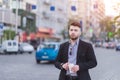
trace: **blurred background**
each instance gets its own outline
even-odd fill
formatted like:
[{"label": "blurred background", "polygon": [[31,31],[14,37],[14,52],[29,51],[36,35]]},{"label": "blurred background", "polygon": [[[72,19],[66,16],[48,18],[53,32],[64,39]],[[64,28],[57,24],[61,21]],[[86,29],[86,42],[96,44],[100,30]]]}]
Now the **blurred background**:
[{"label": "blurred background", "polygon": [[[1,52],[0,59],[0,64],[5,66],[0,66],[0,79],[5,80],[44,80],[57,80],[58,76],[58,70],[54,68],[54,65],[52,64],[56,58],[59,49],[59,45],[63,42],[64,42],[69,39],[68,32],[68,28],[69,22],[72,18],[73,19],[77,20],[82,27],[82,33],[81,38],[85,41],[89,42],[93,45],[98,61],[98,67],[92,70],[91,75],[93,80],[118,80],[120,79],[119,75],[120,75],[118,71],[120,71],[119,67],[120,65],[117,63],[120,59],[120,53],[119,55],[120,47],[120,0],[0,0],[0,54]],[[50,64],[45,62],[49,60]],[[22,54],[24,53],[30,53],[28,54]],[[49,77],[45,77],[46,74]],[[14,54],[12,55],[8,55],[10,54]],[[14,55],[15,54],[19,54],[18,55]],[[97,73],[97,76],[93,76],[96,75]],[[27,75],[24,77],[22,76]]]},{"label": "blurred background", "polygon": [[97,39],[104,40],[104,41],[115,40],[119,40],[120,36],[120,26],[119,28],[120,23],[119,19],[120,11],[120,4],[119,0],[110,0],[112,1],[106,0],[63,0],[56,1],[52,0],[5,0],[0,0],[0,41],[2,44],[2,41],[10,39],[16,39],[20,42],[24,42],[28,41],[32,42],[33,41],[41,42],[50,39],[63,40],[68,38],[68,34],[67,27],[69,23],[68,23],[70,19],[74,19],[78,20],[78,21],[82,27],[82,33],[83,31],[82,37],[85,39],[93,41]]}]

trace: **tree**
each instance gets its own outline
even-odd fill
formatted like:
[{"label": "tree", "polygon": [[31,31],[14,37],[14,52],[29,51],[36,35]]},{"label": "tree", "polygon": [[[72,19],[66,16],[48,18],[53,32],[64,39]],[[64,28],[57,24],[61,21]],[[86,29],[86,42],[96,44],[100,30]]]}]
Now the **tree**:
[{"label": "tree", "polygon": [[115,22],[113,23],[117,26],[120,26],[120,15],[119,15],[115,17],[113,22]]},{"label": "tree", "polygon": [[120,37],[120,2],[114,5],[114,9],[118,14],[114,19],[114,23],[116,27],[116,30],[115,34],[119,39]]},{"label": "tree", "polygon": [[115,26],[114,22],[111,17],[107,16],[109,17],[106,17],[102,20],[100,21],[101,31],[106,33],[107,35],[107,39],[113,38],[115,33],[115,28],[114,24]]},{"label": "tree", "polygon": [[120,27],[117,31],[118,36],[120,39]]},{"label": "tree", "polygon": [[3,37],[7,40],[12,39],[13,40],[15,36],[15,31],[9,30],[4,30],[4,32]]}]

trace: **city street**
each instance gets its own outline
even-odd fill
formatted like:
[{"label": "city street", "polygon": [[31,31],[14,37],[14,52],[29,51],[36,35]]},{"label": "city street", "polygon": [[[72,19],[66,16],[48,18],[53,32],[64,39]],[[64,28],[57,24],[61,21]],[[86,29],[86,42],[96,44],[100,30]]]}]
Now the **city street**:
[{"label": "city street", "polygon": [[[74,63],[75,59],[74,58],[76,51],[77,47],[79,46],[78,42],[78,38],[86,41],[87,42],[93,43],[96,57],[98,63],[96,67],[89,70],[90,75],[92,80],[120,80],[120,51],[115,51],[120,49],[120,0],[0,0],[0,80],[58,80],[59,75],[60,71],[59,69],[55,68],[53,61],[50,62],[46,61],[42,61],[39,59],[46,60],[55,60],[59,47],[59,41],[63,42],[69,40],[69,50],[68,48],[69,56],[69,63]],[[81,58],[80,61],[84,63],[85,61],[84,56],[86,57],[85,51],[80,51],[84,54],[77,56]],[[83,64],[79,63],[81,65],[80,70],[83,74],[79,74],[84,77],[85,71],[82,72],[82,68]],[[88,45],[83,42],[82,47],[86,46]],[[91,55],[91,60],[95,58]],[[60,59],[64,61],[65,60],[61,58],[60,54]],[[88,49],[88,53],[92,49]],[[37,50],[36,55],[34,50]],[[109,48],[116,48],[117,49],[111,49]],[[53,42],[50,45],[49,42]],[[27,51],[29,53],[23,53]],[[69,69],[70,67],[73,65],[69,65]],[[108,48],[110,49],[105,49],[105,47]],[[65,58],[67,56],[62,56]],[[63,52],[67,50],[63,50]],[[85,60],[89,60],[88,58]],[[91,66],[95,64],[91,64]],[[87,46],[90,47],[90,45]],[[64,49],[64,44],[63,47]]]},{"label": "city street", "polygon": [[[9,55],[0,55],[0,80],[58,80],[58,78],[59,70],[55,68],[53,64],[52,63],[44,62],[40,63],[42,64],[36,64],[35,59],[35,53],[31,54],[24,53],[26,54],[22,54],[14,55],[15,54]],[[120,73],[120,67],[119,69],[120,65],[119,63],[120,59],[120,52],[117,52],[113,49],[94,48],[96,55],[98,63],[97,67],[93,69],[90,70],[90,73],[92,80],[118,80],[120,79],[120,75],[119,71]]]}]

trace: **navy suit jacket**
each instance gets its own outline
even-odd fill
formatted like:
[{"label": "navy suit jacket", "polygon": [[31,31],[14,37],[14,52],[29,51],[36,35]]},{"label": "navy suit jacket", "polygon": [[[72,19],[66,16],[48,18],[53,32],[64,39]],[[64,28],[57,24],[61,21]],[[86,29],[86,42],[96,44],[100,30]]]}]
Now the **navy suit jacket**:
[{"label": "navy suit jacket", "polygon": [[[79,42],[77,54],[77,59],[76,64],[79,65],[80,70],[77,72],[78,78],[78,80],[91,80],[88,70],[96,66],[97,64],[96,58],[94,52],[93,48],[91,44],[83,41],[81,40],[79,40]],[[61,63],[65,63],[68,62],[68,56],[69,42],[66,42],[62,44],[61,43],[57,58],[56,59],[55,63],[55,67],[61,70],[59,77],[59,80],[65,80],[66,72],[66,70],[62,68],[62,67]]]}]

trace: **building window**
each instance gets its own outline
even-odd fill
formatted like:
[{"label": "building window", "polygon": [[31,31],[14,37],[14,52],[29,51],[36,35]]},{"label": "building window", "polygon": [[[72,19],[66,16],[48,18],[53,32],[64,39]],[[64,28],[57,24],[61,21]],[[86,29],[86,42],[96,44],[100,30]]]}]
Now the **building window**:
[{"label": "building window", "polygon": [[42,12],[43,18],[45,19],[49,19],[49,14],[45,13],[47,12]]},{"label": "building window", "polygon": [[55,6],[50,6],[50,11],[55,11]]},{"label": "building window", "polygon": [[73,11],[76,11],[76,6],[71,6],[71,10]]}]

